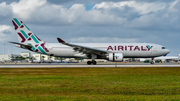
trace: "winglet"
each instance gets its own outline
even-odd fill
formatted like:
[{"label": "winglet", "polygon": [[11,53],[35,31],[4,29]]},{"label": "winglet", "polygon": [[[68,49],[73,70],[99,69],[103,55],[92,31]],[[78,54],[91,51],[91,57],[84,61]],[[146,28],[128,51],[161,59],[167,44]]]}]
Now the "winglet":
[{"label": "winglet", "polygon": [[65,43],[65,41],[59,38],[57,38],[58,42],[61,43]]}]

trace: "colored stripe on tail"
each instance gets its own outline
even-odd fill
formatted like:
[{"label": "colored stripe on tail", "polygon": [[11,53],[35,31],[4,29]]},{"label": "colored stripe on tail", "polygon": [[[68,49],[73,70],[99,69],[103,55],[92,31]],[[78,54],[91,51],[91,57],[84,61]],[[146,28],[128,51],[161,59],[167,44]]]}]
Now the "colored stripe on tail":
[{"label": "colored stripe on tail", "polygon": [[31,43],[45,43],[39,39],[36,35],[32,33],[28,27],[21,21],[16,18],[13,18],[12,21],[13,24],[16,32],[18,36],[19,42],[22,43],[26,43],[24,44]]},{"label": "colored stripe on tail", "polygon": [[19,43],[15,42],[10,42],[14,44],[20,45],[21,49],[22,47],[24,48],[32,51],[41,53],[46,54],[48,54],[46,53],[50,51],[46,48],[45,44],[46,44],[45,42],[40,40],[36,35],[32,33],[28,27],[21,21],[16,18],[13,18],[12,21],[13,24],[19,40]]}]

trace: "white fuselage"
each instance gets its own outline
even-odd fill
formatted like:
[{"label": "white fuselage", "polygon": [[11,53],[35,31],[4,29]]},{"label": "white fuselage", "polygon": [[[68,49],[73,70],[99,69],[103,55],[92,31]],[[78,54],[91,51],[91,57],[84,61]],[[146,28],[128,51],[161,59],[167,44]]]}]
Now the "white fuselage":
[{"label": "white fuselage", "polygon": [[[111,52],[118,53],[122,53],[125,59],[126,58],[152,58],[165,55],[169,53],[170,51],[163,46],[157,44],[145,43],[75,43],[73,44],[84,46],[90,47],[98,49],[105,50]],[[74,51],[72,47],[68,46],[58,43],[46,43],[45,45],[49,51],[48,53],[47,51],[47,55],[51,55],[61,57],[78,58],[90,58],[85,54],[77,52],[79,51]]]},{"label": "white fuselage", "polygon": [[160,45],[148,43],[78,43],[70,44],[72,43],[67,43],[63,40],[61,38],[57,38],[58,43],[47,43],[38,38],[35,34],[33,34],[29,28],[21,21],[16,18],[13,18],[12,21],[15,30],[19,40],[19,43],[15,42],[10,42],[21,48],[27,49],[31,51],[40,53],[52,56],[62,57],[75,58],[88,58],[92,59],[92,62],[88,61],[87,64],[91,64],[92,63],[95,65],[96,63],[95,59],[109,59],[107,60],[118,62],[123,61],[123,58],[152,58],[165,55],[169,53],[169,50],[164,47]]}]

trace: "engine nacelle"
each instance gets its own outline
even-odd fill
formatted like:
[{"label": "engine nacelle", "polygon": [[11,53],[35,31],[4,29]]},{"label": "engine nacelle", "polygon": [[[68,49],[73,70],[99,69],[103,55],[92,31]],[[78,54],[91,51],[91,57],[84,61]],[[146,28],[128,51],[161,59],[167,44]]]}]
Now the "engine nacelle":
[{"label": "engine nacelle", "polygon": [[111,61],[118,62],[122,62],[123,60],[123,54],[121,53],[109,53],[109,55],[107,57],[108,60]]}]

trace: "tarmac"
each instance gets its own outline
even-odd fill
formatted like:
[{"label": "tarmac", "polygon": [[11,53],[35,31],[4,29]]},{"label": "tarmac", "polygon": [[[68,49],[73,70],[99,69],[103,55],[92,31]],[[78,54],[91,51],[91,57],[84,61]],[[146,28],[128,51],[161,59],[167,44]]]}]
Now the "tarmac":
[{"label": "tarmac", "polygon": [[85,64],[79,63],[54,63],[48,64],[43,63],[41,64],[2,64],[1,63],[0,68],[75,68],[73,67],[78,68],[90,68],[88,67],[93,68],[117,68],[132,67],[180,67],[180,64],[174,63],[156,63],[152,65],[153,64],[147,63],[100,63],[96,65],[88,65],[84,63]]}]

